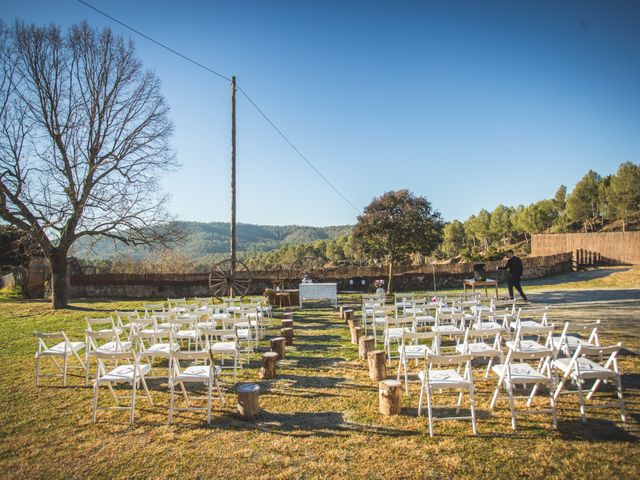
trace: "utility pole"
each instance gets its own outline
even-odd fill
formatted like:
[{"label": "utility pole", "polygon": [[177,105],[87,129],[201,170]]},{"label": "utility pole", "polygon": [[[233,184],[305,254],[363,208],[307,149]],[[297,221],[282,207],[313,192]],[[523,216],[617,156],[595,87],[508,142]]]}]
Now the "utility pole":
[{"label": "utility pole", "polygon": [[[231,278],[235,278],[236,264],[237,259],[236,256],[236,77],[232,75],[231,90],[231,174],[231,214],[230,233],[231,267]],[[233,283],[230,281],[229,295],[233,298]]]}]

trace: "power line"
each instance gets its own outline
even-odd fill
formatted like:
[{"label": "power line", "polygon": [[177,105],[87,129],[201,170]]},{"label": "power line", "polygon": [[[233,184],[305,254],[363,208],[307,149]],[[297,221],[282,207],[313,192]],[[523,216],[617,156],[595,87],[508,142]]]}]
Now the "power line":
[{"label": "power line", "polygon": [[[265,120],[281,137],[308,166],[318,175],[347,203],[358,213],[361,213],[360,209],[356,206],[327,179],[307,158],[264,112],[241,87],[237,85],[238,89],[256,110]],[[231,82],[231,78],[220,73],[185,55],[173,49],[125,23],[103,11],[95,7],[84,0],[78,0],[78,2],[115,22],[127,29],[139,35],[160,47],[181,58],[226,81]]]}]

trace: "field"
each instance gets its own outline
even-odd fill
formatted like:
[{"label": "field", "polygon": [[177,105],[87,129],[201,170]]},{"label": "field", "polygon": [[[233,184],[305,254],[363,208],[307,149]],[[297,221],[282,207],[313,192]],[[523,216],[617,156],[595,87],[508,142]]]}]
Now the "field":
[{"label": "field", "polygon": [[[429,438],[427,418],[417,416],[417,387],[413,387],[400,416],[384,417],[378,413],[378,388],[369,378],[365,363],[357,359],[357,347],[349,344],[347,327],[330,307],[295,311],[295,347],[290,347],[275,380],[258,381],[259,355],[240,374],[240,380],[260,383],[262,416],[254,423],[240,421],[235,414],[235,397],[229,375],[224,376],[225,406],[214,402],[213,422],[208,427],[202,413],[180,413],[174,425],[167,425],[168,397],[166,382],[150,381],[155,406],[140,400],[135,425],[129,426],[126,412],[100,412],[97,424],[91,423],[91,389],[83,387],[82,374],[74,374],[67,389],[57,380],[44,380],[44,386],[35,388],[33,355],[36,344],[31,332],[64,330],[73,337],[82,338],[85,316],[98,316],[119,309],[141,308],[142,301],[77,301],[66,311],[52,311],[47,303],[4,298],[0,304],[0,477],[5,478],[372,478],[640,478],[640,358],[640,269],[616,268],[565,275],[524,284],[533,302],[550,304],[552,322],[602,320],[601,343],[623,342],[624,349],[620,358],[628,416],[624,425],[615,409],[589,411],[587,425],[580,422],[576,395],[560,397],[558,429],[552,428],[549,414],[518,416],[518,432],[511,431],[508,404],[503,400],[492,413],[488,408],[496,378],[476,381],[479,435],[473,437],[469,422],[437,422],[435,438]],[[606,388],[598,401],[613,399],[612,388]],[[536,404],[546,407],[548,398],[542,395]],[[276,311],[273,327],[281,321]],[[356,296],[341,299],[357,303]],[[266,336],[276,336],[275,327]]]}]

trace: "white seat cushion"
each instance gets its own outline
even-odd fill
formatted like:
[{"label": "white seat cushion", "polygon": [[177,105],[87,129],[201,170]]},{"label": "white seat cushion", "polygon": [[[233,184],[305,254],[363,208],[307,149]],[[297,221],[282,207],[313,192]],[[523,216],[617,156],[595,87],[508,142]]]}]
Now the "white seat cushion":
[{"label": "white seat cushion", "polygon": [[[512,383],[545,383],[549,381],[549,378],[539,372],[530,365],[526,363],[518,363],[516,364],[511,364],[510,367],[511,379]],[[499,364],[492,367],[492,371],[500,377],[508,365],[503,364]],[[508,380],[507,375],[504,380]]]},{"label": "white seat cushion", "polygon": [[387,333],[388,338],[396,339],[401,338],[402,338],[404,332],[408,333],[412,331],[408,328],[399,327],[395,327],[393,328],[388,328]]},{"label": "white seat cushion", "polygon": [[181,331],[177,331],[174,335],[175,338],[182,339],[196,339],[198,333],[194,330],[179,330]]},{"label": "white seat cushion", "polygon": [[96,352],[101,353],[107,353],[122,352],[130,350],[133,342],[127,341],[121,341],[120,344],[121,348],[119,348],[117,342],[111,341],[99,346],[96,350]]},{"label": "white seat cushion", "polygon": [[445,334],[462,334],[463,332],[460,328],[454,325],[441,325],[437,326],[433,326],[432,329],[433,331],[438,332]]},{"label": "white seat cushion", "polygon": [[50,348],[40,353],[40,355],[55,356],[65,356],[65,348],[66,350],[66,356],[72,355],[72,352],[77,352],[83,349],[86,343],[82,342],[69,342],[68,344],[65,342],[61,342]]},{"label": "white seat cushion", "polygon": [[502,325],[497,322],[493,321],[488,321],[486,322],[482,322],[474,324],[472,327],[474,330],[478,330],[493,329],[498,328],[502,329],[503,327]]},{"label": "white seat cushion", "polygon": [[[120,365],[110,371],[105,375],[99,378],[99,382],[131,382],[133,378],[134,372],[134,365]],[[151,370],[151,366],[148,364],[139,364],[140,371],[143,375],[147,374]]]},{"label": "white seat cushion", "polygon": [[513,349],[520,352],[534,353],[536,352],[551,351],[543,345],[533,340],[522,340],[519,342],[519,346],[516,350],[517,341],[508,341],[504,343],[508,348]]},{"label": "white seat cushion", "polygon": [[[467,385],[469,384],[455,369],[435,370],[436,369],[429,371],[429,384],[434,388],[453,388]],[[418,376],[422,381],[425,376],[424,370],[419,372]]]},{"label": "white seat cushion", "polygon": [[[190,366],[185,369],[178,375],[174,379],[175,382],[200,382],[207,381],[211,372],[211,367],[208,365],[198,365],[196,366]],[[220,375],[221,371],[221,367],[216,365],[215,368],[214,376]]]},{"label": "white seat cushion", "polygon": [[[616,378],[616,373],[612,370],[608,369],[586,357],[580,357],[578,360],[578,365],[580,372],[580,376],[582,379],[605,378]],[[561,358],[554,361],[552,365],[565,373],[567,372],[572,358]],[[571,375],[574,378],[579,378],[575,367]]]},{"label": "white seat cushion", "polygon": [[425,345],[406,345],[400,347],[399,350],[400,355],[405,357],[409,359],[416,359],[416,358],[420,359],[425,357],[426,353],[434,353],[429,346]]},{"label": "white seat cushion", "polygon": [[[499,355],[501,353],[486,343],[479,342],[477,343],[468,343],[468,349],[469,353],[473,356],[495,355]],[[463,353],[465,352],[465,348],[464,344],[458,344],[456,347],[456,351]]]},{"label": "white seat cushion", "polygon": [[236,343],[234,342],[215,342],[211,347],[211,351],[214,353],[232,353],[237,350],[236,349]]},{"label": "white seat cushion", "polygon": [[152,345],[147,349],[140,353],[143,357],[144,355],[149,356],[164,356],[168,357],[171,351],[177,351],[180,349],[179,344],[175,343],[172,345],[168,343],[158,343]]}]

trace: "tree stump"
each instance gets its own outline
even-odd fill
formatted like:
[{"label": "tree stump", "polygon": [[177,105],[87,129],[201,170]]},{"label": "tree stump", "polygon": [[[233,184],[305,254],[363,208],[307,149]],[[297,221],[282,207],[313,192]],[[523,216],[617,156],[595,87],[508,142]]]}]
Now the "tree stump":
[{"label": "tree stump", "polygon": [[294,345],[293,344],[294,331],[293,328],[282,328],[281,330],[281,334],[285,339],[285,345],[290,346]]},{"label": "tree stump", "polygon": [[283,319],[282,322],[282,328],[292,328],[294,327],[293,320],[291,319]]},{"label": "tree stump", "polygon": [[264,379],[273,379],[276,375],[276,362],[280,355],[276,352],[267,352],[263,354],[263,365],[259,373],[259,378]]},{"label": "tree stump", "polygon": [[270,340],[270,345],[272,351],[278,354],[278,360],[281,360],[285,358],[285,345],[286,339],[283,337],[276,337]]},{"label": "tree stump", "polygon": [[370,336],[364,336],[359,339],[359,357],[363,360],[367,360],[367,356],[370,351],[374,350],[375,347],[374,338]]},{"label": "tree stump", "polygon": [[354,314],[354,310],[352,309],[345,309],[343,312],[344,319],[348,321],[352,319]]},{"label": "tree stump", "polygon": [[359,341],[363,334],[363,328],[359,326],[352,329],[351,330],[351,340],[352,344],[358,345]]},{"label": "tree stump", "polygon": [[361,326],[360,321],[359,319],[348,319],[347,322],[350,329],[351,330],[353,330],[353,328]]},{"label": "tree stump", "polygon": [[383,350],[376,350],[368,352],[368,363],[369,369],[370,379],[376,381],[381,381],[386,379],[386,361],[385,363],[386,352]]},{"label": "tree stump", "polygon": [[351,306],[345,305],[340,305],[339,308],[339,318],[344,320],[345,318],[346,320],[345,312],[348,310],[352,310]]},{"label": "tree stump", "polygon": [[283,319],[293,320],[293,313],[289,311],[285,311],[284,313],[283,311]]},{"label": "tree stump", "polygon": [[384,415],[397,415],[401,413],[401,382],[394,380],[385,380],[379,382],[379,411]]},{"label": "tree stump", "polygon": [[258,418],[259,414],[259,395],[260,387],[256,384],[243,384],[237,387],[237,395],[238,399],[237,404],[238,413],[243,420],[254,420]]}]

